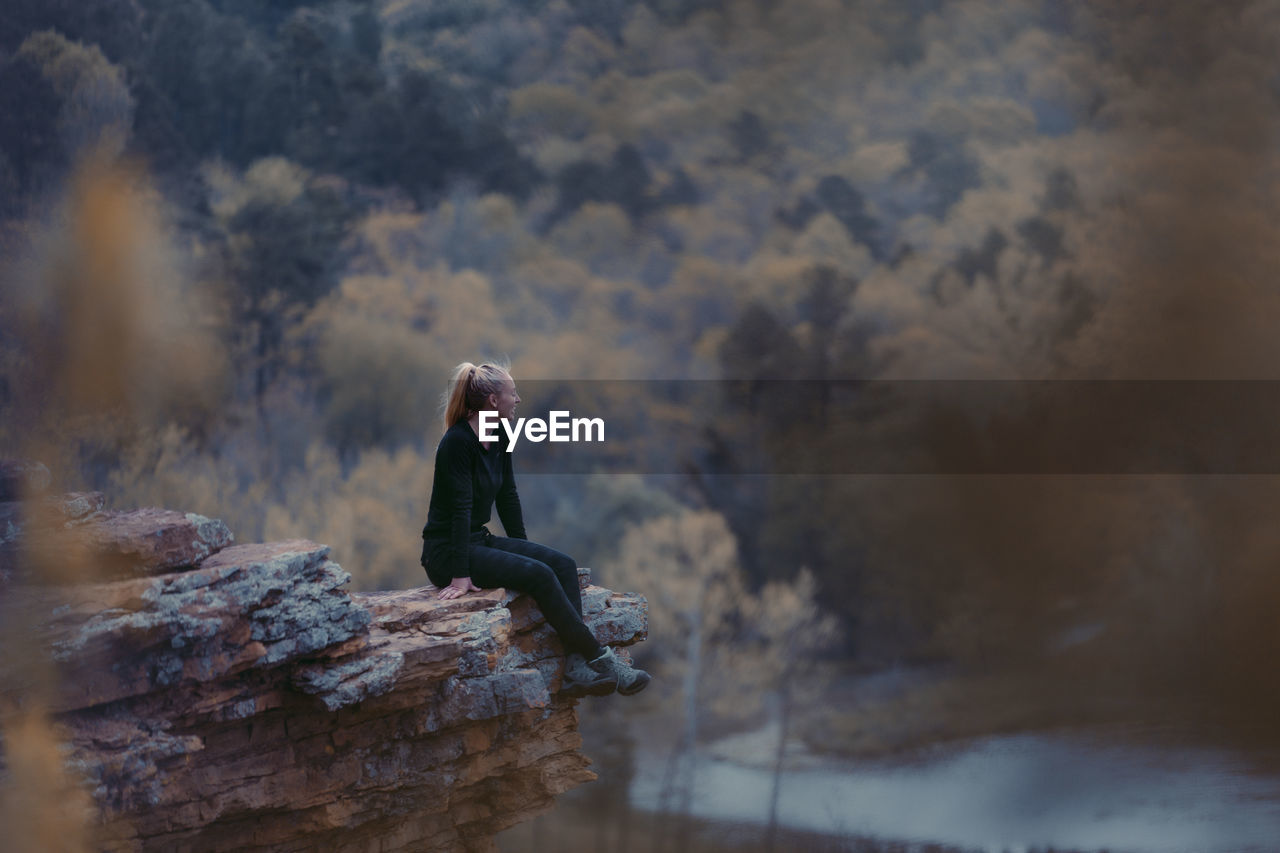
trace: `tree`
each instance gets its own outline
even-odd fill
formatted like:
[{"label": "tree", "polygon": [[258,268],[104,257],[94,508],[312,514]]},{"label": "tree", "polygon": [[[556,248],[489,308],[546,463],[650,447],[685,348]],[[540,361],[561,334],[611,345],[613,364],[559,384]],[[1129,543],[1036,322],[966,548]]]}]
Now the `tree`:
[{"label": "tree", "polygon": [[793,380],[802,376],[803,353],[791,333],[767,307],[754,301],[745,308],[720,347],[721,373],[730,384],[735,402],[750,415],[770,409],[762,403],[780,390],[773,383],[780,380]]},{"label": "tree", "polygon": [[220,13],[201,0],[169,0],[151,11],[148,46],[134,78],[139,100],[137,135],[144,150],[156,161],[189,170],[197,159],[214,154],[242,167],[255,158],[280,153],[288,119],[287,94],[268,43],[242,19]]},{"label": "tree", "polygon": [[823,680],[817,677],[820,669],[817,653],[833,647],[840,638],[839,625],[833,617],[822,612],[817,603],[818,587],[812,572],[803,567],[794,580],[770,582],[745,603],[745,621],[754,639],[754,673],[763,689],[771,691],[775,695],[778,730],[765,850],[773,851],[776,839],[778,805],[787,748],[795,708],[814,703],[820,697]]},{"label": "tree", "polygon": [[257,162],[241,177],[214,169],[207,171],[215,196],[212,207],[223,233],[226,270],[230,277],[228,296],[233,331],[239,339],[238,355],[242,372],[252,376],[252,395],[261,409],[265,392],[279,370],[286,321],[290,313],[305,310],[331,290],[336,280],[337,252],[352,212],[332,186],[313,181],[309,172],[284,158],[267,158]]},{"label": "tree", "polygon": [[883,261],[886,253],[880,223],[866,211],[866,202],[861,192],[841,175],[827,175],[819,181],[815,193],[819,202],[845,226],[851,236],[868,247],[876,260]]},{"label": "tree", "polygon": [[651,175],[639,150],[631,144],[623,144],[616,149],[608,164],[604,165],[586,159],[570,164],[558,175],[557,182],[560,197],[559,202],[547,225],[552,225],[588,202],[609,202],[617,205],[635,219],[650,211],[654,201],[650,194]]},{"label": "tree", "polygon": [[[0,63],[0,147],[12,169],[12,180],[19,191],[36,184],[48,172],[66,167],[57,142],[57,94],[32,57],[14,57]],[[6,202],[16,208],[17,197],[7,197]]]},{"label": "tree", "polygon": [[736,153],[736,162],[743,164],[755,163],[766,169],[783,154],[784,150],[771,136],[767,126],[756,112],[749,110],[742,110],[734,120],[728,123],[726,128],[730,142]]},{"label": "tree", "polygon": [[55,30],[73,42],[97,45],[107,57],[119,63],[127,62],[129,57],[137,53],[143,34],[144,12],[137,0],[6,0],[0,20],[0,52],[13,50],[32,33],[44,30]]},{"label": "tree", "polygon": [[[6,71],[18,92],[5,98],[12,99],[20,117],[31,116],[36,120],[33,128],[9,127],[3,136],[15,141],[9,151],[20,171],[43,160],[63,167],[77,161],[92,149],[111,158],[123,150],[131,131],[134,103],[121,69],[109,62],[97,47],[69,41],[59,33],[50,30],[33,34],[24,41]],[[49,148],[59,153],[53,155],[36,147],[49,144],[49,136],[56,137],[58,144]],[[47,85],[47,89],[32,79],[31,70],[36,70]],[[50,93],[53,97],[43,104],[35,99]],[[51,129],[48,120],[50,111],[54,114]]]},{"label": "tree", "polygon": [[838,358],[837,350],[841,342],[838,332],[849,305],[850,299],[858,284],[857,280],[829,266],[819,265],[809,271],[807,292],[801,300],[800,307],[811,331],[809,343],[809,366],[805,377],[816,391],[816,412],[812,412],[820,426],[825,426],[831,393],[830,383],[833,379]]},{"label": "tree", "polygon": [[669,759],[660,798],[664,812],[673,796],[680,796],[680,810],[687,814],[690,808],[701,724],[713,702],[723,709],[738,704],[726,697],[736,697],[743,680],[729,668],[734,660],[731,645],[738,616],[748,600],[737,558],[737,544],[722,516],[711,511],[696,511],[677,516],[661,517],[631,528],[624,536],[617,561],[610,567],[608,583],[618,588],[638,590],[650,600],[650,634],[645,650],[656,659],[656,667],[667,677],[654,686],[679,682],[682,712],[681,732]]},{"label": "tree", "polygon": [[336,70],[339,58],[331,45],[334,39],[327,22],[315,10],[299,9],[287,19],[278,32],[281,69],[285,76],[288,98],[286,146],[294,158],[311,168],[324,168],[332,158],[331,145],[347,118]]},{"label": "tree", "polygon": [[913,134],[908,141],[909,164],[900,171],[896,178],[904,182],[919,176],[926,180],[920,200],[923,211],[941,220],[966,191],[982,184],[979,163],[965,151],[963,139],[938,135],[926,130],[920,130]]}]

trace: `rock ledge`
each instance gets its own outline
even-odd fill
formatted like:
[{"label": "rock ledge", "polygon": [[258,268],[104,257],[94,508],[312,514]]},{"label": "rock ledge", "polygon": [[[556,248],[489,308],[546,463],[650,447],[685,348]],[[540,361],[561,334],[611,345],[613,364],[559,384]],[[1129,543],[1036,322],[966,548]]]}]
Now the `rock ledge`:
[{"label": "rock ledge", "polygon": [[[70,741],[70,763],[88,780],[101,813],[100,848],[119,851],[310,850],[491,850],[496,832],[549,809],[556,794],[595,778],[580,750],[575,701],[557,696],[563,665],[561,646],[531,599],[496,589],[441,603],[431,587],[363,594],[343,590],[350,578],[322,545],[303,540],[235,546],[221,521],[155,509],[103,514],[100,496],[73,495],[58,515],[68,547],[88,548],[109,581],[40,587],[15,576],[0,592],[39,625],[39,641],[53,659],[61,687],[52,709]],[[605,644],[628,645],[646,637],[646,601],[590,585],[588,569],[579,572],[588,624]],[[4,545],[21,556],[22,526],[11,508]],[[6,700],[22,702],[11,679]]]}]

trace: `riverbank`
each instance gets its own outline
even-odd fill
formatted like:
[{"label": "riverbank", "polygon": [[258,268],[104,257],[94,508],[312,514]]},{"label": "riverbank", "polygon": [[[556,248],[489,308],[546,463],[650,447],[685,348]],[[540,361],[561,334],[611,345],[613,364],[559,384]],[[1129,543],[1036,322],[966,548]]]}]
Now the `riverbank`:
[{"label": "riverbank", "polygon": [[[1232,751],[1211,748],[1157,746],[1132,740],[1129,732],[1112,729],[991,736],[915,752],[911,757],[854,761],[820,760],[776,774],[771,769],[745,766],[703,752],[688,779],[687,809],[699,817],[764,829],[776,784],[778,823],[792,829],[819,832],[842,843],[880,838],[889,851],[888,842],[1000,853],[1007,851],[1061,850],[1120,853],[1273,853],[1280,834],[1280,775],[1260,773]],[[631,803],[662,821],[662,762],[640,757],[631,786]]]},{"label": "riverbank", "polygon": [[844,759],[874,759],[900,757],[985,737],[1035,732],[1105,731],[1155,748],[1191,746],[1228,749],[1257,760],[1266,771],[1279,769],[1280,735],[1274,720],[1251,713],[1250,709],[1203,701],[1186,693],[1157,693],[1137,688],[1130,680],[1071,677],[1052,671],[989,674],[956,671],[945,667],[917,667],[868,674],[846,673],[832,679],[823,702],[796,711],[788,753],[801,758],[809,752]]},{"label": "riverbank", "polygon": [[[553,813],[514,827],[496,836],[501,853],[557,853],[564,850],[588,850],[594,853],[767,853],[802,850],[806,853],[986,853],[978,848],[924,842],[916,843],[873,838],[844,836],[779,827],[771,842],[766,827],[738,822],[679,815],[658,815],[647,811],[632,809],[624,816],[616,815],[606,822],[581,803],[567,802]],[[1056,847],[1051,853],[1084,853]]]},{"label": "riverbank", "polygon": [[775,775],[779,728],[777,715],[747,730],[716,733],[694,753],[677,748],[678,723],[611,697],[582,704],[585,746],[601,779],[561,799],[555,811],[499,842],[502,850],[560,849],[569,843],[600,851],[765,851],[774,785],[779,782],[777,849],[805,849],[815,853],[903,851],[1063,851],[1165,853],[1271,851],[1280,835],[1280,760],[1275,749],[1250,749],[1250,739],[1228,725],[1211,726],[1182,704],[1164,705],[1115,692],[1073,695],[1067,684],[967,676],[936,670],[903,670],[835,679],[823,702],[796,710],[781,776]]},{"label": "riverbank", "polygon": [[[583,848],[604,853],[764,853],[771,850],[804,850],[813,853],[1196,853],[1273,853],[1280,830],[1280,776],[1260,776],[1220,749],[1142,747],[1115,740],[1112,733],[1028,734],[983,738],[901,760],[818,763],[780,775],[700,753],[685,802],[661,808],[665,761],[659,753],[639,753],[623,800],[612,797],[608,778],[565,796],[552,813],[498,836],[499,849],[509,853]],[[770,842],[768,807],[774,782],[781,781],[777,831]]]}]

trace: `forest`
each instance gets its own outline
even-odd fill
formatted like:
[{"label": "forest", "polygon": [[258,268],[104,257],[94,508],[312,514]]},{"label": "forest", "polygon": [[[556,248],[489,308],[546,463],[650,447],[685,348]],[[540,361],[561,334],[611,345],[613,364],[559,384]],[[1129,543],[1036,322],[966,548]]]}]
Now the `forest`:
[{"label": "forest", "polygon": [[[1274,476],[1196,476],[1172,462],[1135,472],[1089,469],[952,473],[934,463],[959,441],[1000,443],[1000,424],[1034,436],[1043,422],[975,400],[974,383],[1275,379],[1280,301],[1269,283],[1280,258],[1273,51],[1280,13],[1263,3],[1177,4],[887,0],[7,0],[0,21],[0,453],[42,459],[67,488],[102,489],[117,507],[166,505],[225,519],[241,542],[303,537],[326,543],[362,590],[426,584],[418,561],[446,380],[456,362],[508,358],[531,416],[562,408],[607,420],[611,441],[588,463],[523,446],[515,459],[529,535],[575,555],[604,585],[649,596],[653,638],[637,652],[679,694],[693,634],[724,678],[751,669],[755,694],[793,688],[784,673],[823,663],[859,670],[935,664],[971,673],[1052,676],[1046,706],[1082,694],[1181,700],[1269,720],[1280,706],[1277,557],[1269,510],[1280,496]],[[941,406],[923,421],[893,395],[920,382],[938,383]],[[856,455],[886,442],[910,461],[905,472]],[[712,714],[732,715],[733,691],[706,683]]]}]

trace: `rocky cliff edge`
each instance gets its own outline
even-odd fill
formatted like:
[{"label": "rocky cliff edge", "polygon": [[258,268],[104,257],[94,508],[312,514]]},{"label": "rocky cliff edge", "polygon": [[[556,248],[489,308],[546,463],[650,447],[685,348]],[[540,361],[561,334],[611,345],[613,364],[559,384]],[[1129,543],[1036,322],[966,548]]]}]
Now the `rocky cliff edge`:
[{"label": "rocky cliff edge", "polygon": [[[107,850],[491,850],[495,832],[548,810],[557,794],[594,778],[577,732],[576,701],[557,696],[563,665],[562,648],[530,598],[496,589],[441,603],[431,587],[372,593],[345,592],[350,575],[331,559],[328,547],[304,540],[236,545],[220,520],[159,509],[104,513],[101,494],[76,494],[0,505],[0,591],[8,618],[20,613],[32,628],[31,651],[44,650],[57,674],[51,710],[67,740],[69,764],[86,780],[100,813],[96,835]],[[645,599],[592,586],[584,568],[579,573],[587,622],[601,642],[624,647],[646,636]],[[96,582],[35,583],[23,574],[24,566],[56,563],[86,561]],[[5,703],[20,706],[24,696],[20,667],[8,666]],[[54,536],[30,536],[40,524]]]}]

